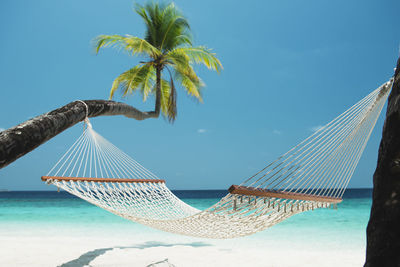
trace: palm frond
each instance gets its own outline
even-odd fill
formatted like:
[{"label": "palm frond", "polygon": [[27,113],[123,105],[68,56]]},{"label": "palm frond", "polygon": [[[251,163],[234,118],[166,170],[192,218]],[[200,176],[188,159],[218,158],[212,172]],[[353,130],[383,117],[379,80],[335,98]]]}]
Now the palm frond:
[{"label": "palm frond", "polygon": [[170,122],[172,122],[176,119],[177,113],[177,107],[176,103],[177,99],[176,89],[172,77],[170,77],[170,93],[168,101],[168,117]]},{"label": "palm frond", "polygon": [[155,86],[156,76],[155,70],[153,66],[151,66],[149,72],[148,70],[147,75],[145,75],[140,89],[142,94],[143,100],[143,102],[145,102],[149,96],[150,94],[151,96],[154,86]]},{"label": "palm frond", "polygon": [[166,54],[166,58],[169,63],[168,64],[174,68],[175,78],[179,80],[182,85],[189,95],[193,96],[200,101],[202,101],[202,99],[200,91],[204,84],[199,77],[198,77],[191,64],[191,60],[189,56],[181,50],[175,49]]},{"label": "palm frond", "polygon": [[136,12],[144,19],[146,26],[145,40],[163,52],[171,50],[176,47],[183,44],[190,45],[192,37],[190,33],[190,27],[188,21],[176,7],[173,3],[167,4],[151,3],[151,2],[144,5],[136,5]]},{"label": "palm frond", "polygon": [[153,83],[154,75],[154,67],[150,64],[146,64],[141,66],[136,66],[118,76],[114,81],[110,93],[110,100],[113,96],[115,94],[116,90],[120,88],[123,92],[123,96],[125,96],[132,93],[136,90],[142,88],[142,93],[148,94],[149,86],[151,89],[151,84]]},{"label": "palm frond", "polygon": [[163,51],[168,51],[173,49],[183,44],[192,45],[191,41],[192,37],[190,33],[190,26],[187,20],[172,2],[163,11],[163,19],[164,23],[162,25],[161,30],[163,33],[163,37],[162,42],[160,48]]},{"label": "palm frond", "polygon": [[177,48],[169,52],[168,54],[184,54],[190,58],[190,61],[199,64],[203,64],[209,68],[210,69],[215,70],[219,72],[223,69],[222,65],[218,58],[217,59],[216,54],[211,52],[211,49],[201,46],[197,47],[183,47]]},{"label": "palm frond", "polygon": [[151,44],[155,45],[155,39],[156,33],[154,27],[151,25],[153,25],[152,20],[148,15],[145,7],[138,4],[136,4],[136,8],[135,9],[136,13],[140,15],[144,21],[146,25],[145,40]]},{"label": "palm frond", "polygon": [[190,58],[187,54],[182,51],[178,49],[175,49],[170,51],[164,56],[167,62],[167,64],[171,65],[175,68],[179,68],[184,69],[191,66],[190,64],[191,64]]},{"label": "palm frond", "polygon": [[161,79],[161,109],[162,115],[167,118],[168,118],[168,120],[172,122],[174,120],[173,117],[175,116],[171,116],[169,112],[169,100],[171,92],[171,88],[170,84],[167,80],[163,79]]},{"label": "palm frond", "polygon": [[201,102],[202,102],[201,89],[204,85],[202,81],[196,74],[192,68],[188,69],[184,69],[186,70],[179,69],[175,69],[175,77],[180,83],[188,94],[189,95],[194,97]]},{"label": "palm frond", "polygon": [[119,35],[100,35],[95,38],[93,42],[96,53],[99,53],[100,48],[113,47],[126,51],[132,55],[139,54],[143,54],[148,55],[153,58],[157,57],[161,54],[160,50],[153,46],[145,40],[135,36],[127,35],[123,36]]},{"label": "palm frond", "polygon": [[[171,104],[170,99],[174,89],[172,88],[171,87],[171,82],[168,81],[164,79],[161,79],[161,107],[161,113],[163,117],[167,118],[169,122],[173,123],[175,121],[177,113],[176,110],[172,110],[170,104]],[[155,93],[155,88],[154,86],[153,92]]]}]

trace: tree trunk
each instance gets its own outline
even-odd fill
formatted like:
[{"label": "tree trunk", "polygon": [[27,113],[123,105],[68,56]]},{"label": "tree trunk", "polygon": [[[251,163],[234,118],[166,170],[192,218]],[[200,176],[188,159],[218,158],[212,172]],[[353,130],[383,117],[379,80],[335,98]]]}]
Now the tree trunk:
[{"label": "tree trunk", "polygon": [[157,65],[156,68],[156,97],[155,108],[155,112],[157,115],[157,117],[160,113],[161,105],[161,71],[162,71],[161,67]]},{"label": "tree trunk", "polygon": [[[85,100],[85,105],[80,101],[72,102],[60,108],[36,117],[7,130],[0,132],[0,169],[6,166],[68,128],[85,119],[87,111],[89,117],[121,115],[138,120],[143,120],[149,118],[157,118],[159,115],[159,108],[154,111],[146,112],[142,112],[131,106],[123,103],[104,100]],[[86,105],[89,108],[86,111]]]},{"label": "tree trunk", "polygon": [[370,217],[367,229],[367,250],[365,267],[371,267],[400,266],[400,57],[397,62],[397,67],[395,73],[393,87],[389,97],[386,117],[383,129],[382,138],[379,150],[377,167],[373,179],[374,186],[373,191],[373,200]]}]

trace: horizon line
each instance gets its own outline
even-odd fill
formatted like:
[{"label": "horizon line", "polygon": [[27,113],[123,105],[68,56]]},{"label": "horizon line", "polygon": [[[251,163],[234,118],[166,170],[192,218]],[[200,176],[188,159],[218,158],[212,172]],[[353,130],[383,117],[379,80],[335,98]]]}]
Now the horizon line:
[{"label": "horizon line", "polygon": [[[0,189],[0,193],[13,192],[57,192],[57,189],[53,190],[54,189],[46,190],[16,190],[4,189]],[[228,189],[169,189],[172,191],[228,191]],[[347,190],[358,189],[373,189],[373,187],[354,187],[350,188],[345,189]],[[68,192],[64,190],[63,190],[63,192]]]}]

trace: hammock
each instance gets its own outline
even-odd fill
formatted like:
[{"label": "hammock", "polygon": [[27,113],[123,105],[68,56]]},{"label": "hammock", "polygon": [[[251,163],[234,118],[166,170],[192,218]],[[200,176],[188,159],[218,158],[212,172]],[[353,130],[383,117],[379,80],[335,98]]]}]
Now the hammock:
[{"label": "hammock", "polygon": [[229,193],[218,202],[209,208],[202,211],[188,205],[175,196],[166,186],[165,182],[94,131],[88,119],[85,119],[86,127],[83,133],[42,180],[108,211],[127,219],[161,230],[173,233],[198,237],[223,239],[249,235],[265,229],[278,223],[295,214],[319,208],[334,208],[342,201],[342,197],[387,98],[393,82],[392,80],[384,84],[302,142],[239,185],[233,185],[228,189]]}]

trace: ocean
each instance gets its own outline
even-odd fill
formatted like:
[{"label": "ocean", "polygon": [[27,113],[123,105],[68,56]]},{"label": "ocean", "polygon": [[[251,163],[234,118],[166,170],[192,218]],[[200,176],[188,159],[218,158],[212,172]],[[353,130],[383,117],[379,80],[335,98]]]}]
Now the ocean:
[{"label": "ocean", "polygon": [[[140,228],[145,231],[154,231],[149,228],[119,217],[78,198],[66,192],[44,191],[16,191],[14,192],[0,192],[0,229],[8,229],[9,233],[16,232],[32,228],[51,228],[55,226],[67,226],[77,229],[106,229],[112,227],[126,231],[130,228]],[[256,238],[266,238],[277,235],[281,238],[302,238],[307,239],[312,238],[331,242],[341,238],[346,241],[344,245],[356,246],[365,245],[365,230],[370,213],[372,189],[348,189],[344,196],[344,201],[338,205],[338,209],[320,209],[296,215],[281,223],[255,235]],[[215,203],[226,194],[226,190],[177,190],[172,192],[185,202],[199,209],[205,209]],[[295,234],[299,232],[303,235]]]}]

